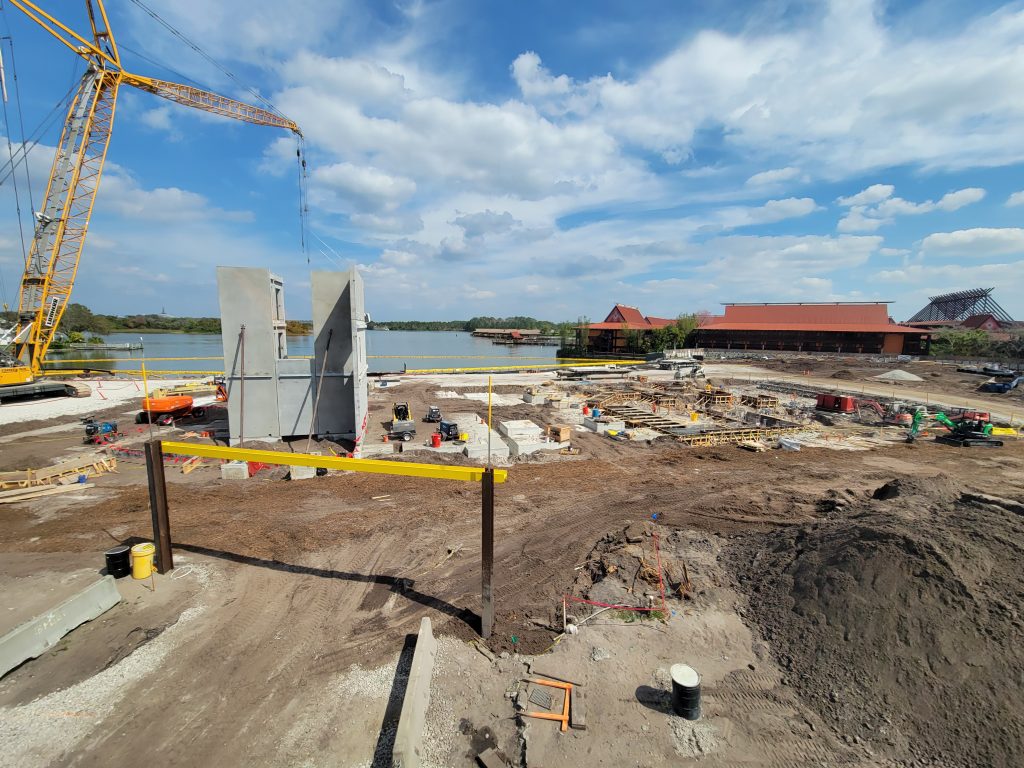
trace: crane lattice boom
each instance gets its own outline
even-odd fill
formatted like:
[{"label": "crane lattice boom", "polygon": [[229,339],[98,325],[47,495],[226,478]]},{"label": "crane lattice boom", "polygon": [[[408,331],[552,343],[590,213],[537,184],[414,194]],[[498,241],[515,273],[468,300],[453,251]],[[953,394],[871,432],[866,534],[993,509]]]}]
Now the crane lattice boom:
[{"label": "crane lattice boom", "polygon": [[284,128],[302,137],[296,123],[271,111],[190,86],[127,73],[121,67],[119,54],[102,0],[85,0],[91,27],[91,39],[83,37],[29,0],[11,0],[12,4],[89,63],[66,117],[47,187],[43,210],[35,215],[37,220],[21,284],[18,321],[14,334],[14,354],[24,367],[0,367],[0,384],[26,382],[42,371],[42,363],[71,295],[110,140],[119,86],[123,83],[190,107],[259,125]]}]

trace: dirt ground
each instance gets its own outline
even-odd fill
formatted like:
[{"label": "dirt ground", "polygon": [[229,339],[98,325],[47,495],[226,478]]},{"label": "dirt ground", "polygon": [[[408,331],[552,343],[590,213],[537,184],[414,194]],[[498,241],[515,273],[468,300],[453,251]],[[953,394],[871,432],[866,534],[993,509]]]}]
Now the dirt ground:
[{"label": "dirt ground", "polygon": [[[153,756],[170,765],[386,766],[409,635],[427,615],[442,641],[427,728],[428,765],[471,766],[477,750],[492,742],[519,765],[901,765],[1018,765],[1022,756],[1020,703],[1012,691],[1022,678],[1019,558],[1023,547],[1024,443],[997,450],[960,450],[925,441],[891,444],[868,451],[801,450],[751,453],[732,446],[692,449],[671,441],[618,443],[591,433],[573,435],[581,455],[515,462],[497,491],[494,664],[468,644],[479,630],[480,494],[473,484],[359,474],[336,474],[296,483],[259,475],[248,481],[223,481],[214,465],[186,474],[167,469],[176,570],[156,581],[156,593],[138,595],[71,633],[57,647],[0,678],[0,766],[107,766]],[[99,571],[104,549],[152,538],[144,464],[126,455],[115,474],[101,476],[87,501],[46,500],[0,506],[0,555],[38,556],[39,569],[59,573],[62,557],[93,553]],[[666,615],[638,622],[612,612],[559,641],[563,595],[642,601],[651,584],[629,593],[627,581],[593,565],[595,549],[630,526],[659,534],[669,578],[687,564],[693,584],[689,599],[669,594]],[[551,722],[517,723],[512,699],[528,664],[586,677],[589,729],[559,735]],[[666,668],[681,660],[704,675],[706,717],[692,726],[668,712]],[[485,402],[437,399],[438,385],[420,383],[373,394],[371,419],[385,420],[392,400],[409,401],[417,418],[431,404],[484,414]],[[43,443],[12,441],[0,445],[4,467],[81,447],[71,430]],[[524,404],[495,407],[495,418],[555,419],[553,409]],[[892,498],[872,499],[876,490],[896,479],[903,488]],[[640,546],[648,563],[652,537],[644,534]]]},{"label": "dirt ground", "polygon": [[896,397],[904,389],[914,389],[941,395],[983,401],[995,408],[1013,410],[1024,414],[1024,391],[1020,387],[1004,394],[983,393],[977,390],[982,384],[990,380],[990,376],[958,372],[956,364],[942,361],[873,362],[860,357],[814,357],[790,356],[782,358],[753,361],[761,369],[799,375],[815,380],[827,380],[834,387],[847,387],[856,393],[863,384],[878,384],[872,377],[897,369],[919,376],[923,381],[894,386],[881,384],[893,390]]}]

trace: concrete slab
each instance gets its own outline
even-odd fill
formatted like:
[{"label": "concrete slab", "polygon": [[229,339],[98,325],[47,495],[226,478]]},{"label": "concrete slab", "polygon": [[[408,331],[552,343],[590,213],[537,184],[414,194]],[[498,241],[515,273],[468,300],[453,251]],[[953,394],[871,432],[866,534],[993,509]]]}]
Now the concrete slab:
[{"label": "concrete slab", "polygon": [[498,425],[498,431],[503,435],[508,437],[518,439],[543,437],[544,431],[542,428],[530,420],[509,420],[507,421],[500,421]]},{"label": "concrete slab", "polygon": [[596,420],[591,417],[583,417],[583,426],[592,431],[602,434],[609,430],[620,431],[625,430],[625,421],[602,418]]},{"label": "concrete slab", "polygon": [[[27,660],[37,657],[54,645],[69,632],[78,626],[97,617],[122,600],[113,577],[109,575],[93,582],[56,605],[51,606],[0,637],[0,677]],[[10,597],[6,590],[5,597]]]},{"label": "concrete slab", "polygon": [[422,617],[403,703],[395,737],[392,759],[392,768],[417,768],[421,765],[423,749],[423,729],[430,700],[430,688],[434,665],[437,653],[437,643],[432,633],[431,623],[429,617]]},{"label": "concrete slab", "polygon": [[460,413],[451,413],[448,418],[458,424],[460,432],[467,434],[468,439],[465,445],[461,446],[462,452],[467,458],[486,461],[488,456],[488,435],[490,436],[491,454],[492,459],[507,459],[510,455],[510,448],[497,431],[488,429],[487,425],[474,413]]}]

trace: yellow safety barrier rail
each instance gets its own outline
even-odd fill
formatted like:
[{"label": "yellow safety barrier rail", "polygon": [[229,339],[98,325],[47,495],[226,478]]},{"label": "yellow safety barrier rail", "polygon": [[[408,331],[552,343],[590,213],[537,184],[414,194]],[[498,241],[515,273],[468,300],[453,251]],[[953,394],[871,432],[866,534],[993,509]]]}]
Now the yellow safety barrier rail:
[{"label": "yellow safety barrier rail", "polygon": [[[301,466],[376,474],[383,474],[474,482],[482,482],[485,467],[467,467],[353,458],[238,448],[232,448],[212,445],[169,441],[162,441],[161,446],[163,453],[240,461],[248,461],[279,465]],[[494,469],[494,483],[504,483],[507,479],[507,470]]]},{"label": "yellow safety barrier rail", "polygon": [[155,357],[151,358],[127,356],[129,357],[113,358],[71,359],[48,359],[43,361],[44,364],[86,363],[129,362],[177,361],[198,361],[219,360],[223,361],[223,356],[197,357]]},{"label": "yellow safety barrier rail", "polygon": [[[157,370],[147,369],[146,376],[193,376],[197,375],[208,376],[223,376],[225,371],[201,370],[177,370],[169,369]],[[41,375],[50,376],[94,374],[100,372],[95,369],[52,369],[41,372]],[[143,375],[143,371],[139,369],[116,369],[109,372],[116,374],[126,374]]]},{"label": "yellow safety barrier rail", "polygon": [[[420,369],[408,369],[403,371],[385,372],[372,372],[376,374],[411,375],[443,373],[472,373],[476,372],[554,369],[575,367],[622,366],[644,365],[646,361],[599,361],[589,360],[585,363],[577,362],[550,364],[533,364],[496,366]],[[147,375],[168,376],[198,375],[211,376],[225,376],[224,370],[199,370],[147,369]],[[90,371],[83,369],[50,369],[42,372],[42,375],[52,376],[82,374]],[[142,375],[142,369],[113,369],[111,373]]]},{"label": "yellow safety barrier rail", "polygon": [[572,367],[592,367],[613,365],[618,366],[625,366],[644,365],[646,361],[590,361],[583,363],[574,362],[568,363],[498,366],[471,367],[455,368],[415,369],[408,369],[400,373],[409,374],[452,373],[465,372],[469,373],[478,372],[507,370],[540,369],[552,369]]},{"label": "yellow safety barrier rail", "polygon": [[[504,359],[524,361],[541,361],[560,360],[566,362],[595,363],[594,358],[520,357],[496,355],[368,355],[367,359]],[[42,362],[49,365],[75,363],[147,362],[224,360],[223,356],[195,357],[137,357],[129,356],[116,358],[68,359],[49,359]],[[312,355],[289,355],[289,359],[311,359]],[[624,362],[622,361],[600,361],[604,362]]]}]

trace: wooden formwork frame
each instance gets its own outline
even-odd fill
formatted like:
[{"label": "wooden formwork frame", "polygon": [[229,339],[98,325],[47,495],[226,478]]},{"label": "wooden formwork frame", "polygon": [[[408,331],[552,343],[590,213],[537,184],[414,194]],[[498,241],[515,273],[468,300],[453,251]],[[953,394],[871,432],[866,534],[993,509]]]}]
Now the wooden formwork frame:
[{"label": "wooden formwork frame", "polygon": [[676,437],[678,441],[691,446],[713,446],[723,444],[736,443],[769,439],[777,439],[786,435],[813,431],[806,427],[801,426],[797,427],[771,428],[758,428],[714,431]]}]

